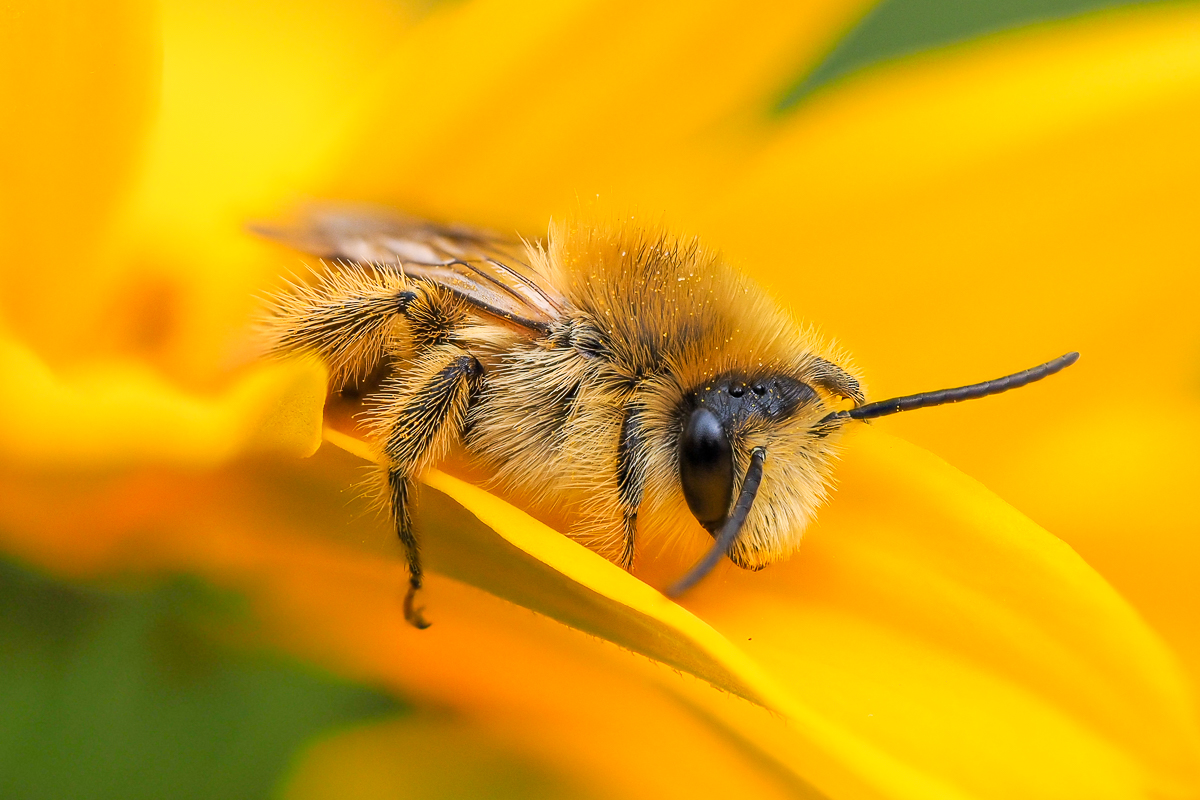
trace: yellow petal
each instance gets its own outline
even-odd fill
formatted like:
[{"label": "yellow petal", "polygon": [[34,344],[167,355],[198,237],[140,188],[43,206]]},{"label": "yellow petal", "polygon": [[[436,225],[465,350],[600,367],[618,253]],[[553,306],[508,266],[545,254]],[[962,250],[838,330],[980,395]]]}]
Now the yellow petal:
[{"label": "yellow petal", "polygon": [[0,235],[5,243],[4,265],[0,267],[0,304],[4,316],[26,336],[55,340],[59,327],[70,324],[70,313],[95,291],[87,276],[89,260],[140,164],[145,134],[156,104],[161,54],[155,4],[141,0],[122,0],[115,3],[18,1],[6,4],[0,32],[0,93],[8,119],[0,134]]},{"label": "yellow petal", "polygon": [[1077,555],[976,484],[917,448],[873,431],[862,431],[852,440],[839,475],[842,485],[797,559],[761,576],[731,574],[725,587],[702,587],[694,607],[697,613],[743,647],[774,675],[786,676],[787,687],[909,766],[937,776],[977,797],[1189,797],[1200,787],[1200,744],[1190,693],[1169,652],[1131,608]]},{"label": "yellow petal", "polygon": [[[309,190],[315,195],[387,202],[415,212],[542,231],[551,215],[569,211],[630,175],[651,174],[664,181],[679,178],[693,188],[692,170],[711,180],[729,169],[727,149],[736,152],[758,134],[752,120],[766,114],[800,66],[816,58],[833,35],[867,6],[866,0],[843,0],[833,3],[692,3],[685,14],[673,3],[618,3],[589,0],[528,4],[516,13],[510,3],[487,1],[441,7],[405,39],[364,94],[323,180]],[[662,207],[642,205],[655,216]]]},{"label": "yellow petal", "polygon": [[1200,587],[1195,579],[1200,567],[1200,538],[1196,534],[1200,517],[1200,501],[1194,488],[1200,484],[1200,402],[1156,400],[1151,408],[1136,414],[1137,422],[1132,425],[1129,405],[1119,402],[1081,402],[1074,418],[1036,440],[1024,436],[998,458],[996,482],[1040,517],[1049,528],[1059,531],[1085,559],[1110,580],[1170,643],[1191,674],[1193,687],[1200,679]]},{"label": "yellow petal", "polygon": [[[425,539],[435,569],[681,669],[770,708],[788,720],[785,733],[743,710],[714,711],[739,735],[817,786],[834,793],[871,787],[885,796],[954,796],[955,785],[978,797],[1061,796],[1067,787],[1085,788],[1089,796],[1123,797],[1140,791],[1180,797],[1200,786],[1200,742],[1185,686],[1165,649],[1120,597],[1074,553],[970,480],[920,450],[867,430],[854,438],[842,493],[801,555],[788,565],[756,575],[727,570],[687,599],[723,636],[614,566],[475,487],[436,472],[427,479],[498,533],[502,541],[488,543],[485,531],[453,515],[431,496],[436,532]],[[343,435],[327,431],[326,436],[354,450]]]},{"label": "yellow petal", "polygon": [[27,467],[84,469],[109,468],[147,462],[212,467],[246,452],[265,452],[307,457],[320,443],[320,419],[326,391],[326,369],[314,363],[296,362],[263,366],[244,376],[219,398],[198,397],[171,386],[145,367],[131,363],[95,363],[67,378],[56,375],[29,350],[0,337],[0,372],[6,376],[0,387],[0,458]]},{"label": "yellow petal", "polygon": [[[436,570],[589,633],[599,636],[702,678],[726,690],[777,710],[780,700],[777,687],[726,640],[701,621],[651,587],[600,556],[484,490],[434,469],[422,480],[470,512],[470,516],[457,515],[436,496],[424,498],[416,513],[423,517],[433,504],[431,519],[451,536],[432,537],[427,545],[430,565]],[[363,443],[328,427],[323,434],[329,442],[370,461],[374,457]]]}]

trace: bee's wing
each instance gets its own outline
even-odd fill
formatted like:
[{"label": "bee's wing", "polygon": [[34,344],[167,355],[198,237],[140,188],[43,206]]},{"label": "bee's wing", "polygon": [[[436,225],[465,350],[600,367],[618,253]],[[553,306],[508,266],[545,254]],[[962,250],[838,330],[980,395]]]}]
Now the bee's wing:
[{"label": "bee's wing", "polygon": [[370,263],[398,269],[410,277],[428,279],[451,290],[485,314],[529,331],[544,333],[561,314],[567,303],[548,277],[526,263],[524,243],[479,229],[456,225],[441,225],[376,208],[350,207],[315,207],[304,210],[296,222],[283,226],[251,226],[256,233],[320,257],[335,260]]}]

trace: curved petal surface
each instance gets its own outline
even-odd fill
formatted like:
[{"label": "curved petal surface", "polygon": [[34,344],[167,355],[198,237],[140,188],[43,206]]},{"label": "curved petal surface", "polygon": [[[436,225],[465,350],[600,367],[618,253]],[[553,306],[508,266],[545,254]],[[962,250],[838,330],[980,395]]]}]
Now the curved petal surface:
[{"label": "curved petal surface", "polygon": [[[431,473],[428,484],[448,494],[499,535],[508,547],[487,542],[485,532],[434,504],[436,523],[425,544],[437,569],[748,698],[788,718],[787,736],[760,722],[727,722],[759,747],[834,795],[845,790],[851,775],[885,796],[1005,796],[1061,797],[1073,786],[1092,796],[1185,796],[1200,785],[1200,743],[1186,685],[1165,648],[1123,600],[1072,551],[975,483],[921,450],[867,429],[854,436],[843,472],[843,488],[797,560],[758,575],[725,570],[686,601],[713,630],[632,577],[491,495],[441,473]],[[369,452],[335,430],[325,436],[367,458]]]},{"label": "curved petal surface", "polygon": [[320,410],[325,400],[327,373],[323,366],[305,361],[263,366],[244,376],[220,397],[202,398],[171,385],[143,366],[131,363],[95,363],[68,378],[59,377],[32,352],[0,336],[0,372],[7,376],[0,389],[0,460],[32,469],[109,469],[144,463],[176,464],[210,468],[247,453],[271,453],[294,456],[310,456],[320,443]]}]

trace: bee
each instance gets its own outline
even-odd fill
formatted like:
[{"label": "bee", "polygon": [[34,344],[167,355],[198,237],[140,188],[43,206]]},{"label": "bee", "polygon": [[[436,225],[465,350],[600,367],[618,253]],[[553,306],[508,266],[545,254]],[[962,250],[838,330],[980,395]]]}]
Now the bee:
[{"label": "bee", "polygon": [[358,384],[381,369],[388,372],[372,399],[367,421],[380,455],[382,479],[395,530],[405,549],[409,574],[404,617],[419,629],[429,625],[414,601],[423,579],[419,539],[409,516],[416,480],[457,447],[487,471],[500,486],[546,508],[569,509],[576,521],[570,534],[628,571],[645,532],[701,528],[715,540],[705,556],[668,591],[678,596],[724,559],[753,571],[793,555],[813,514],[827,496],[841,432],[851,422],[998,393],[1042,379],[1074,363],[1077,352],[993,381],[867,403],[860,377],[845,356],[798,323],[753,282],[694,240],[635,225],[552,224],[545,241],[525,241],[463,226],[435,224],[374,208],[312,208],[290,227],[259,228],[256,232],[323,259],[326,271],[274,298],[267,326],[272,353],[314,353],[329,365],[332,391]]}]

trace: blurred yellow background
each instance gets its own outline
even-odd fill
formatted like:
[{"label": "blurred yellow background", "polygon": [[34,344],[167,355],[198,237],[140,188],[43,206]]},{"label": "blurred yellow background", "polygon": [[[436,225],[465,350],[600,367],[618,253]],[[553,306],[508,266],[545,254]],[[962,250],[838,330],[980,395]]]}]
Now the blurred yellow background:
[{"label": "blurred yellow background", "polygon": [[[0,138],[0,548],[0,755],[3,796],[574,797],[747,796],[816,797],[1196,797],[1200,791],[1195,685],[1200,673],[1200,237],[1200,4],[1045,0],[762,3],[234,2],[9,3],[0,14],[0,85],[9,115]],[[997,398],[881,420],[849,444],[839,492],[794,562],[755,576],[721,572],[677,610],[570,551],[532,587],[517,586],[510,567],[557,557],[519,539],[527,520],[502,509],[489,524],[518,543],[514,559],[473,563],[449,511],[426,513],[430,537],[446,536],[427,635],[405,629],[397,611],[404,572],[385,529],[354,494],[362,463],[318,443],[324,374],[311,364],[259,364],[249,326],[257,307],[301,259],[245,235],[244,226],[311,198],[368,201],[537,238],[552,217],[628,214],[699,236],[852,354],[875,398],[985,380],[1079,349],[1080,364],[1045,383]],[[483,520],[490,501],[438,484]],[[755,691],[768,711],[736,697]]]}]

